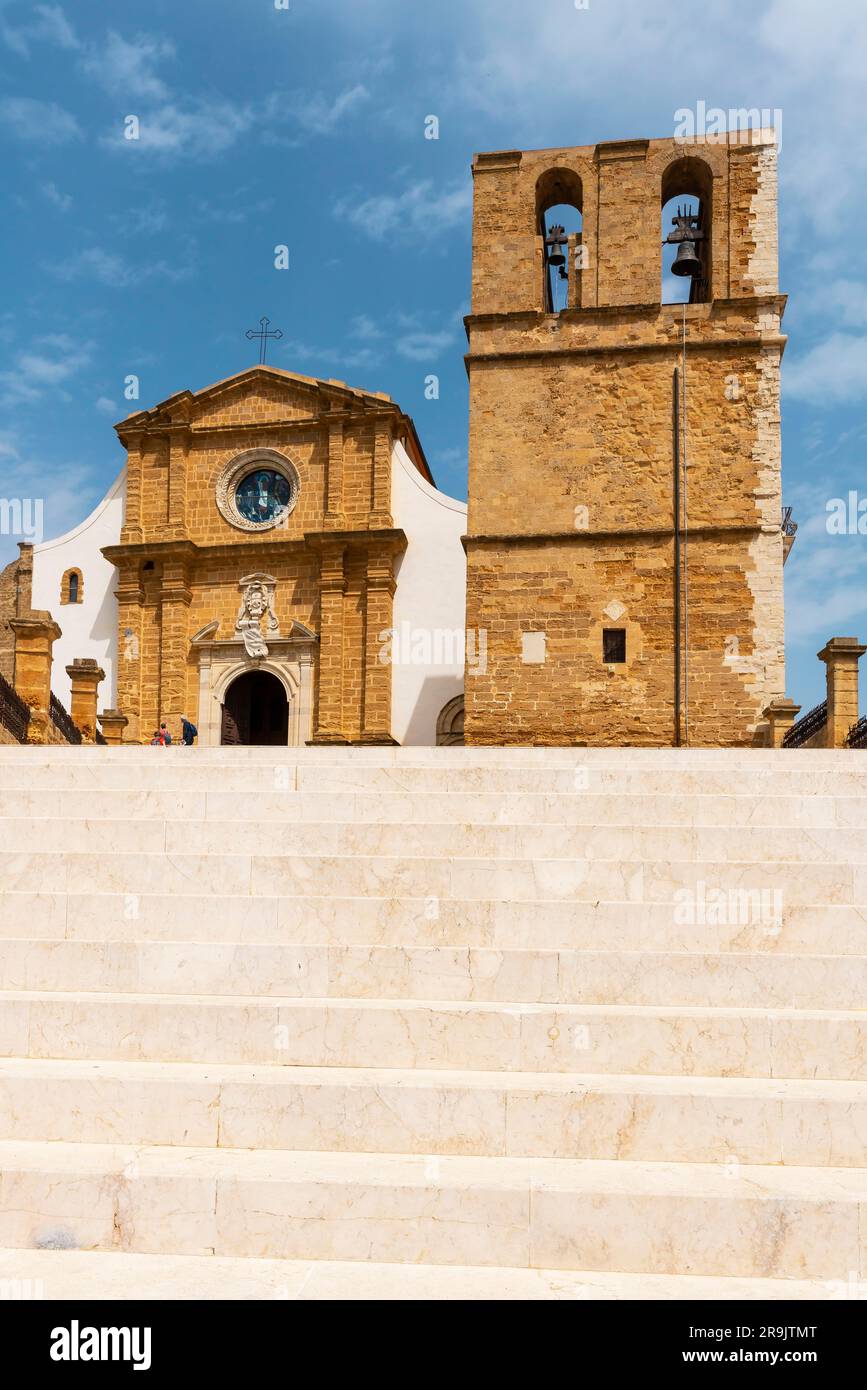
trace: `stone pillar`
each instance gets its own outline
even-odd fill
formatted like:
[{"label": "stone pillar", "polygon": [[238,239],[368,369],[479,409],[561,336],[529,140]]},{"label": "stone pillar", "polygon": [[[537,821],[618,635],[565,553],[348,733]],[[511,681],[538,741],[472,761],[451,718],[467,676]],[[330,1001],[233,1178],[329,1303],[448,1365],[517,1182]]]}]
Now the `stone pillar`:
[{"label": "stone pillar", "polygon": [[141,452],[144,433],[141,429],[124,431],[123,441],[127,450],[127,477],[124,510],[124,521],[121,537],[121,544],[140,543],[143,537],[142,522],[143,471],[144,463]]},{"label": "stone pillar", "polygon": [[10,619],[10,624],[15,636],[15,690],[30,707],[31,715],[27,739],[27,743],[42,744],[51,742],[50,698],[53,643],[63,634],[49,612],[42,610],[31,610],[27,616]]},{"label": "stone pillar", "polygon": [[858,680],[858,661],[867,649],[853,637],[836,637],[831,639],[818,654],[819,659],[826,663],[827,700],[828,712],[826,727],[826,747],[831,748],[845,747],[849,730],[858,721],[859,713]]},{"label": "stone pillar", "polygon": [[375,425],[374,452],[372,471],[372,501],[370,517],[370,527],[389,527],[393,525],[390,510],[391,451],[392,445],[391,423],[388,417],[376,418]]},{"label": "stone pillar", "polygon": [[161,614],[160,690],[158,716],[160,720],[165,720],[174,738],[180,738],[180,718],[187,708],[187,659],[189,651],[188,610],[193,596],[188,584],[187,567],[184,558],[179,556],[166,556],[164,563],[160,598]]},{"label": "stone pillar", "polygon": [[105,676],[105,672],[93,658],[75,658],[73,663],[65,668],[71,682],[71,706],[70,713],[73,721],[81,732],[85,742],[96,742],[98,690],[98,686]]},{"label": "stone pillar", "polygon": [[344,572],[345,542],[322,543],[320,551],[320,636],[317,702],[315,728],[311,742],[315,744],[344,744],[348,742],[343,723],[343,690],[344,652],[343,648],[345,576]]},{"label": "stone pillar", "polygon": [[189,444],[189,426],[183,425],[172,430],[169,436],[168,499],[168,522],[170,534],[177,539],[183,539],[186,533],[186,492],[187,464]]},{"label": "stone pillar", "polygon": [[344,453],[344,421],[342,417],[328,420],[328,431],[327,491],[324,524],[326,528],[341,529],[345,526],[343,491]]},{"label": "stone pillar", "polygon": [[118,709],[109,709],[103,711],[99,717],[102,731],[107,745],[118,746],[123,743],[123,732],[128,723],[127,718]]},{"label": "stone pillar", "polygon": [[793,725],[801,707],[788,698],[778,698],[770,703],[763,711],[762,717],[769,723],[767,747],[781,748],[785,737],[789,730]]},{"label": "stone pillar", "polygon": [[32,598],[33,544],[28,542],[18,542],[19,558],[16,575],[15,617],[25,617],[31,612]]},{"label": "stone pillar", "polygon": [[391,706],[392,662],[382,660],[383,650],[388,651],[390,646],[388,635],[391,631],[393,618],[393,597],[396,586],[391,553],[371,551],[368,555],[365,604],[364,674],[363,685],[363,721],[360,741],[365,744],[392,744],[396,742],[391,733]]},{"label": "stone pillar", "polygon": [[116,595],[118,603],[118,649],[116,682],[118,707],[128,712],[129,741],[138,742],[141,736],[142,672],[142,652],[144,640],[143,623],[143,593],[137,559],[133,559],[120,567]]}]

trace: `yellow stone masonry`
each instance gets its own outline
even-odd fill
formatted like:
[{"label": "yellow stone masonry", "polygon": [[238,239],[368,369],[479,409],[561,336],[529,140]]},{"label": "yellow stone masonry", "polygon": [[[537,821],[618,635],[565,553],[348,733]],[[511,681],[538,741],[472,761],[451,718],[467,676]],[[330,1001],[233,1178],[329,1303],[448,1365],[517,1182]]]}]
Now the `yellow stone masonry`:
[{"label": "yellow stone masonry", "polygon": [[[759,740],[763,708],[784,693],[779,378],[784,300],[777,292],[776,152],[769,136],[751,142],[685,146],[672,139],[627,141],[579,148],[477,155],[474,160],[473,299],[467,322],[470,407],[467,627],[487,634],[488,662],[477,674],[467,671],[465,736],[468,743],[588,743],[741,745]],[[661,207],[669,198],[698,194],[706,228],[707,299],[684,306],[661,303]],[[546,313],[543,295],[543,213],[566,200],[581,208],[584,270],[570,274],[569,308]],[[674,369],[685,406],[682,423],[681,526],[675,526]],[[626,631],[626,661],[603,662],[603,630]],[[681,540],[681,621],[676,617],[676,528]],[[680,720],[675,699],[675,672],[680,666]]]}]

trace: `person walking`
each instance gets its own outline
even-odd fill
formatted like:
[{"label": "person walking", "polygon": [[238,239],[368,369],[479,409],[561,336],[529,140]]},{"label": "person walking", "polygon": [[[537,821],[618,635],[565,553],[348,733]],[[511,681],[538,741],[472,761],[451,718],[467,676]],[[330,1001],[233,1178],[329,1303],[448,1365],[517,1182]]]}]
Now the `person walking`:
[{"label": "person walking", "polygon": [[165,722],[163,721],[160,725],[160,741],[163,746],[170,746],[172,743],[172,738]]},{"label": "person walking", "polygon": [[183,746],[188,747],[192,746],[196,737],[198,732],[196,726],[188,719],[186,715],[181,715],[182,733],[182,742]]}]

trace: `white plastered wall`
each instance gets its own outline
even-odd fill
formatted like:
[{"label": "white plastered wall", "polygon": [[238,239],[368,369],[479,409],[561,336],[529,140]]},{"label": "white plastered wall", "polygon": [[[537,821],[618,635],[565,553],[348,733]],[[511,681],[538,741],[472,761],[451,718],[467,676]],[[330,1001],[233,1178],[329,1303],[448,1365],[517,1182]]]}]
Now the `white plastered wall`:
[{"label": "white plastered wall", "polygon": [[466,562],[461,540],[466,531],[467,505],[437,490],[424,479],[398,441],[392,453],[392,514],[395,526],[404,529],[409,543],[399,563],[393,613],[396,638],[391,647],[397,658],[392,665],[392,735],[401,745],[432,746],[436,741],[436,720],[443,706],[464,688],[464,633],[466,602]]},{"label": "white plastered wall", "polygon": [[[76,658],[95,658],[105,671],[105,679],[99,686],[98,705],[99,710],[115,706],[116,696],[117,630],[116,569],[101,555],[101,547],[119,543],[123,520],[127,472],[124,468],[103,499],[85,520],[66,534],[34,546],[33,559],[32,608],[49,611],[62,630],[62,637],[55,642],[53,650],[52,690],[68,710],[70,699],[70,682],[65,669]],[[83,602],[75,604],[61,604],[61,583],[64,572],[78,568],[83,579]]]}]

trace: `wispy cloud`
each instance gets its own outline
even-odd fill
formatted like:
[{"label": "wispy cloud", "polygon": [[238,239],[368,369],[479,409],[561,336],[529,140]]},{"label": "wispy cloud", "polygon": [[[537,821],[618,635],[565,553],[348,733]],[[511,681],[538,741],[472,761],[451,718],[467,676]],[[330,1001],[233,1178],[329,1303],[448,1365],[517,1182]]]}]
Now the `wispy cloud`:
[{"label": "wispy cloud", "polygon": [[833,406],[858,401],[867,397],[867,336],[836,332],[814,346],[796,360],[783,365],[782,384],[784,395],[816,405]]},{"label": "wispy cloud", "polygon": [[40,336],[30,347],[19,352],[10,368],[0,373],[0,402],[5,406],[33,403],[54,392],[89,363],[93,345],[88,342],[79,342],[64,334]]},{"label": "wispy cloud", "polygon": [[350,320],[349,331],[350,336],[368,342],[381,340],[385,335],[385,331],[368,315],[362,314],[354,317]]},{"label": "wispy cloud", "polygon": [[[370,100],[370,93],[363,84],[359,83],[331,98],[315,93],[291,104],[291,111],[302,128],[312,134],[331,134],[346,115],[354,112]],[[281,102],[285,111],[285,100],[281,97],[271,99],[271,109],[278,109]]]},{"label": "wispy cloud", "polygon": [[416,330],[406,333],[398,338],[396,348],[399,355],[410,360],[423,361],[435,359],[453,345],[456,336],[453,330],[443,330],[431,332]]},{"label": "wispy cloud", "polygon": [[48,271],[62,281],[92,280],[110,288],[123,288],[155,280],[177,282],[189,279],[196,272],[191,264],[173,265],[162,259],[154,262],[137,261],[131,262],[116,253],[100,247],[88,247],[73,255],[46,266]]},{"label": "wispy cloud", "polygon": [[240,136],[250,130],[254,123],[254,115],[251,108],[220,99],[199,101],[185,110],[176,104],[167,104],[139,116],[139,139],[125,139],[122,120],[118,120],[114,129],[103,137],[102,143],[108,147],[135,155],[143,153],[165,158],[212,158],[234,146]]},{"label": "wispy cloud", "polygon": [[82,137],[82,131],[74,115],[55,102],[26,97],[8,97],[0,101],[0,125],[4,126],[13,137],[30,144],[59,145]]},{"label": "wispy cloud", "polygon": [[472,186],[468,180],[444,189],[436,189],[432,179],[418,180],[401,192],[375,195],[360,201],[347,197],[338,201],[335,207],[336,214],[374,240],[420,238],[429,241],[457,227],[468,227],[472,201]]},{"label": "wispy cloud", "polygon": [[56,184],[51,182],[42,185],[40,190],[45,198],[54,205],[62,212],[68,211],[73,202],[72,196],[58,189]]},{"label": "wispy cloud", "polygon": [[110,31],[101,45],[92,47],[82,62],[85,72],[96,80],[110,95],[127,98],[161,101],[169,98],[169,86],[156,70],[159,64],[175,57],[174,45],[159,37],[139,33],[129,41],[115,31]]},{"label": "wispy cloud", "polygon": [[0,27],[0,33],[7,46],[25,58],[29,58],[32,43],[47,42],[68,50],[78,49],[80,44],[74,30],[60,6],[36,4],[33,8],[33,18],[29,23],[17,26],[3,23]]}]

